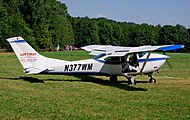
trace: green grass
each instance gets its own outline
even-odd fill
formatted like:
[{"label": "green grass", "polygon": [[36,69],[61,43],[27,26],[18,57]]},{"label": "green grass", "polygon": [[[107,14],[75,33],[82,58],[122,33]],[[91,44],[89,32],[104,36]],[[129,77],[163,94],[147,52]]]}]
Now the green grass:
[{"label": "green grass", "polygon": [[[110,83],[107,77],[101,76],[82,76],[34,75],[27,76],[22,71],[22,67],[14,54],[0,53],[0,119],[152,119],[190,119],[190,54],[174,53],[167,53],[172,58],[168,61],[174,66],[171,70],[166,63],[162,68],[159,74],[155,73],[155,76],[158,80],[156,84],[147,83],[149,77],[145,76],[137,76],[136,79],[140,82],[135,85],[127,85],[127,80],[123,77],[119,77],[120,83]],[[72,52],[46,52],[40,53],[46,56],[56,58],[70,60],[89,58],[88,53],[81,51],[74,51]]]}]

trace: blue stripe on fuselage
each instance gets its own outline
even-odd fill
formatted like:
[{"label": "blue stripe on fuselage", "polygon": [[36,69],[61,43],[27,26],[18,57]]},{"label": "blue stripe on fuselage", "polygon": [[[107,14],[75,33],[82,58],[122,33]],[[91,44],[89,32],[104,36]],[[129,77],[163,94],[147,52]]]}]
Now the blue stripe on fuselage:
[{"label": "blue stripe on fuselage", "polygon": [[[149,57],[148,62],[155,61],[166,60],[168,58],[150,58]],[[138,62],[145,62],[147,60],[145,59],[138,59]],[[106,61],[102,60],[95,60],[102,63],[106,63]]]},{"label": "blue stripe on fuselage", "polygon": [[[168,58],[150,58],[149,57],[148,62],[152,61],[156,61],[165,60]],[[147,60],[145,59],[138,59],[138,62],[145,62]]]}]

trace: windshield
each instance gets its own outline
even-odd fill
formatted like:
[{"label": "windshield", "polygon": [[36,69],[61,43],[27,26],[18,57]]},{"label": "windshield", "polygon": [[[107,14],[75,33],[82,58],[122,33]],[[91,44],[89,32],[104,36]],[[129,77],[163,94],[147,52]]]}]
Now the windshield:
[{"label": "windshield", "polygon": [[139,58],[143,57],[146,53],[147,52],[140,52],[139,54],[138,52]]}]

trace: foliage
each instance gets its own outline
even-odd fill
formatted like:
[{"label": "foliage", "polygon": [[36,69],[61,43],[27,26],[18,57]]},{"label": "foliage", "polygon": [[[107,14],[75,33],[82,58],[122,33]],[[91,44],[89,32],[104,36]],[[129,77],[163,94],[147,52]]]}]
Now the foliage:
[{"label": "foliage", "polygon": [[82,18],[78,17],[76,18],[72,18],[71,22],[73,28],[75,40],[76,45],[80,47],[80,46],[92,44],[108,44],[112,45],[133,46],[151,45],[176,44],[181,44],[185,45],[184,53],[190,51],[189,46],[190,36],[189,29],[187,29],[183,26],[179,25],[174,26],[168,25],[166,25],[162,27],[159,25],[156,26],[145,24],[146,23],[139,25],[140,24],[122,22],[118,22],[104,18],[90,19],[87,17]]},{"label": "foliage", "polygon": [[0,17],[1,15],[0,22],[0,47],[2,48],[7,47],[7,43],[5,42],[6,38],[16,36],[21,36],[28,40],[29,43],[36,48],[44,49],[45,48],[54,47],[58,45],[59,44],[61,45],[66,43],[73,44],[74,44],[74,38],[70,21],[68,19],[69,13],[68,15],[66,5],[55,0],[42,0],[38,1],[34,0],[7,0],[5,1],[0,2]]},{"label": "foliage", "polygon": [[144,23],[145,24],[139,24],[123,22],[119,22],[111,20],[104,18],[95,18],[91,19],[87,17],[72,17],[68,14],[66,5],[56,0],[1,0],[0,3],[0,48],[8,48],[8,44],[5,40],[10,37],[17,36],[23,36],[33,47],[43,49],[58,46],[62,47],[65,45],[74,45],[79,47],[91,44],[104,44],[126,46],[138,46],[147,45],[170,44],[184,44],[185,48],[183,52],[190,52],[190,30],[181,25],[172,26],[168,25],[161,26],[159,25],[155,26]]}]

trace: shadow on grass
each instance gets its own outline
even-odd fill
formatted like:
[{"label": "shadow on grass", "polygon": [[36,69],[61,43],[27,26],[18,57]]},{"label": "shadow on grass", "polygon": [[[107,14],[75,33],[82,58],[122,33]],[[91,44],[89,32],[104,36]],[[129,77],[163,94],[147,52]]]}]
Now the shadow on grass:
[{"label": "shadow on grass", "polygon": [[[146,88],[142,88],[136,87],[132,85],[128,85],[128,81],[124,81],[112,82],[100,79],[101,78],[97,78],[90,76],[83,76],[77,75],[79,76],[74,76],[76,77],[80,79],[81,80],[65,80],[63,81],[76,82],[89,82],[102,85],[107,86],[115,87],[123,90],[130,91],[147,91],[147,90]],[[140,81],[141,83],[146,81]]]},{"label": "shadow on grass", "polygon": [[[44,83],[44,81],[60,81],[65,82],[63,81],[70,82],[89,82],[101,85],[115,87],[123,90],[130,91],[147,91],[147,89],[146,88],[142,88],[136,87],[132,85],[130,85],[126,84],[129,82],[125,81],[112,82],[98,78],[92,77],[93,76],[88,76],[76,75],[78,76],[74,76],[80,79],[78,80],[68,80],[52,79],[45,79],[41,80],[37,78],[30,77],[26,77],[12,78],[0,77],[0,79],[16,80],[21,80],[32,83]],[[148,83],[145,81],[138,81],[140,82],[136,82],[139,83]]]},{"label": "shadow on grass", "polygon": [[44,80],[41,80],[37,78],[29,77],[20,77],[20,79],[23,79],[21,80],[26,81],[32,83],[44,83]]},{"label": "shadow on grass", "polygon": [[30,77],[26,77],[12,78],[0,77],[0,79],[4,79],[13,80],[21,80],[26,81],[32,83],[44,83],[44,80],[41,80],[37,78]]}]

